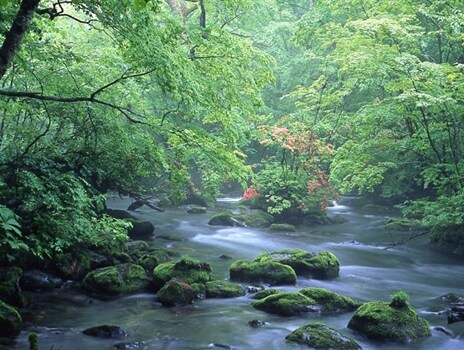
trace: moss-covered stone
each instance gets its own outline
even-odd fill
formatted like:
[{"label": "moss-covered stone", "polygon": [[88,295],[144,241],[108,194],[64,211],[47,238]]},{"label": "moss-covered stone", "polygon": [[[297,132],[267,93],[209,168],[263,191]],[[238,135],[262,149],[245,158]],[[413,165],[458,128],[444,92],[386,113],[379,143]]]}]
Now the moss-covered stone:
[{"label": "moss-covered stone", "polygon": [[127,264],[121,264],[94,270],[87,274],[82,283],[82,286],[87,290],[98,294],[113,295],[135,292],[145,290],[149,284],[149,280],[146,275],[145,270],[141,266],[129,263]]},{"label": "moss-covered stone", "polygon": [[166,306],[179,306],[191,304],[195,299],[198,299],[198,291],[189,284],[182,280],[177,278],[172,278],[158,291],[157,296],[157,301]]},{"label": "moss-covered stone", "polygon": [[239,227],[246,226],[246,224],[242,221],[236,218],[236,216],[230,211],[225,211],[216,214],[211,217],[208,223],[209,225],[216,226],[226,226]]},{"label": "moss-covered stone", "polygon": [[259,228],[265,228],[270,226],[274,220],[273,216],[267,213],[262,210],[247,210],[245,213],[235,214],[230,211],[226,211],[216,214],[212,216],[208,223],[209,225],[230,226],[236,227],[245,226]]},{"label": "moss-covered stone", "polygon": [[314,322],[297,329],[286,337],[288,341],[294,342],[302,345],[306,345],[311,348],[318,349],[341,349],[345,350],[356,349],[361,349],[361,347],[353,340],[345,336],[336,330],[322,323]]},{"label": "moss-covered stone", "polygon": [[[58,254],[54,258],[53,260],[56,270],[60,276],[66,279],[79,280],[83,278],[92,268],[91,263],[91,259],[89,251],[83,250],[79,250],[81,251],[76,251]],[[103,267],[101,266],[93,266],[93,268]]]},{"label": "moss-covered stone", "polygon": [[372,339],[385,341],[406,342],[431,335],[427,321],[419,317],[410,305],[400,308],[392,307],[389,303],[381,302],[370,302],[364,304],[358,308],[348,324],[348,328],[358,332]]},{"label": "moss-covered stone", "polygon": [[7,268],[0,268],[0,298],[6,302],[13,305],[22,306],[21,299],[20,291],[18,289],[18,281],[22,274],[22,269],[18,267],[9,267]]},{"label": "moss-covered stone", "polygon": [[39,350],[38,337],[37,333],[33,332],[28,335],[29,346],[29,350]]},{"label": "moss-covered stone", "polygon": [[153,282],[155,290],[159,290],[167,282],[172,278],[178,278],[190,284],[197,283],[205,283],[211,279],[212,270],[210,264],[206,262],[202,262],[192,258],[185,256],[175,262],[169,262],[158,265],[153,271]]},{"label": "moss-covered stone", "polygon": [[298,275],[309,276],[318,279],[329,279],[339,276],[340,265],[338,260],[333,253],[326,251],[322,251],[318,253],[297,249],[288,249],[261,254],[254,260],[257,262],[264,262],[271,261],[280,263],[292,267]]},{"label": "moss-covered stone", "polygon": [[194,206],[196,207],[189,208],[187,211],[187,213],[192,214],[205,214],[207,213],[207,209],[204,207]]},{"label": "moss-covered stone", "polygon": [[260,283],[268,283],[272,285],[294,285],[296,282],[296,275],[294,270],[289,266],[272,261],[255,262],[245,261],[235,261],[230,268],[230,279],[238,281]]},{"label": "moss-covered stone", "polygon": [[275,224],[275,223],[270,226],[270,231],[279,232],[296,232],[296,228],[294,225],[288,224]]},{"label": "moss-covered stone", "polygon": [[141,266],[147,271],[151,271],[157,266],[162,263],[164,263],[170,261],[170,257],[171,257],[170,253],[164,249],[160,248],[157,248],[152,250],[148,253],[144,255],[139,259],[137,260],[137,264]]},{"label": "moss-covered stone", "polygon": [[22,321],[21,317],[15,308],[11,306],[0,300],[0,337],[13,337],[19,334]]},{"label": "moss-covered stone", "polygon": [[316,301],[320,305],[322,306],[322,311],[331,312],[345,312],[352,311],[358,308],[361,304],[361,303],[353,299],[339,294],[328,290],[323,288],[311,287],[310,287],[299,290],[301,291],[298,292]]},{"label": "moss-covered stone", "polygon": [[282,291],[275,289],[271,288],[269,289],[261,290],[252,296],[252,299],[259,300],[266,298],[267,296],[279,293],[283,292]]},{"label": "moss-covered stone", "polygon": [[266,312],[283,316],[292,316],[308,312],[318,312],[320,309],[315,301],[299,293],[285,292],[280,292],[282,293],[273,294],[265,298],[252,303],[252,307]]},{"label": "moss-covered stone", "polygon": [[422,229],[418,221],[413,219],[403,218],[391,218],[387,220],[387,221],[384,225],[385,229],[392,231],[399,231],[403,232],[414,231],[418,231]]},{"label": "moss-covered stone", "polygon": [[155,229],[154,225],[151,222],[147,221],[143,221],[131,219],[126,219],[132,224],[132,228],[129,229],[128,234],[131,239],[143,239],[152,237],[153,234]]},{"label": "moss-covered stone", "polygon": [[206,283],[206,287],[205,294],[207,298],[230,298],[237,297],[245,295],[245,291],[243,287],[239,285],[227,281],[221,280],[214,280]]}]

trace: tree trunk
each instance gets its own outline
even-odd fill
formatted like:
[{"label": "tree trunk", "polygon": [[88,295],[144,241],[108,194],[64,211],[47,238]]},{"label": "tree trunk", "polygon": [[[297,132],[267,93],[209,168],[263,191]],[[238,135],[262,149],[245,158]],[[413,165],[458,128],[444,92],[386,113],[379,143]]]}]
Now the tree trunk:
[{"label": "tree trunk", "polygon": [[22,0],[18,12],[15,17],[10,30],[6,33],[4,41],[0,49],[0,79],[2,79],[12,62],[17,52],[25,34],[29,28],[34,14],[39,4],[40,0]]}]

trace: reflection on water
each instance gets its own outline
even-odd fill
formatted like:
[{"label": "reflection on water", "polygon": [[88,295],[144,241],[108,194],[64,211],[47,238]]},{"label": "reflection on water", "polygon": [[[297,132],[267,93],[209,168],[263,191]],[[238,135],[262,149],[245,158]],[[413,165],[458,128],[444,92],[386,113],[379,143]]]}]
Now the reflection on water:
[{"label": "reflection on water", "polygon": [[[449,292],[464,294],[464,271],[461,261],[456,257],[429,250],[427,238],[423,237],[386,251],[385,246],[401,239],[406,233],[389,233],[383,229],[383,224],[390,212],[381,208],[364,208],[354,199],[348,198],[330,208],[328,214],[344,216],[348,220],[345,224],[316,227],[300,227],[297,233],[273,233],[263,229],[213,227],[206,225],[212,213],[199,215],[186,214],[185,209],[168,210],[162,214],[143,207],[134,214],[139,218],[153,221],[158,234],[174,234],[187,240],[176,242],[168,242],[154,238],[149,244],[161,246],[210,262],[214,278],[227,279],[231,260],[219,259],[223,253],[237,259],[252,259],[261,252],[287,248],[298,248],[310,250],[331,250],[336,254],[342,264],[340,278],[327,281],[299,278],[296,286],[281,287],[292,292],[308,286],[324,287],[362,300],[388,300],[394,291],[403,290],[411,294],[411,301],[421,315],[429,321],[432,327],[439,326],[447,327],[446,316],[441,312],[446,306],[435,298]],[[106,300],[97,300],[69,289],[36,296],[30,324],[17,340],[15,349],[28,349],[27,334],[31,331],[38,332],[41,349],[85,350],[110,349],[121,340],[96,339],[82,335],[82,329],[103,324],[117,324],[130,332],[127,341],[144,341],[143,349],[220,349],[227,345],[232,349],[303,349],[285,341],[285,336],[291,331],[311,321],[322,321],[349,335],[355,336],[346,326],[352,314],[325,316],[314,314],[286,318],[264,313],[251,307],[249,296],[232,299],[213,299],[200,301],[188,307],[166,308],[155,302],[155,294],[147,293]],[[453,339],[434,329],[433,336],[416,343],[401,346],[410,349],[464,349],[464,340]],[[364,349],[399,349],[400,345],[374,343],[358,337],[356,339]],[[120,209],[127,209],[128,201],[115,198],[108,202],[109,206]],[[238,198],[221,198],[219,206],[228,208],[233,207]],[[267,322],[264,327],[256,329],[249,326],[248,320],[259,319]],[[464,321],[448,327],[455,333],[464,333]]]}]

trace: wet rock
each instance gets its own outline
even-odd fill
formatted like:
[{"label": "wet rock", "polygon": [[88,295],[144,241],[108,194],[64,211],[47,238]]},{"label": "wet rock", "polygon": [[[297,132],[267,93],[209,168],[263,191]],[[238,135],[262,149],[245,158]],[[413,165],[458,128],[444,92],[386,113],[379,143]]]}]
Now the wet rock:
[{"label": "wet rock", "polygon": [[207,198],[198,193],[191,193],[183,202],[182,204],[185,205],[196,205],[202,207],[209,207],[209,203],[212,202]]},{"label": "wet rock", "polygon": [[286,340],[310,347],[316,349],[341,349],[345,350],[352,349],[361,349],[360,345],[350,338],[345,336],[333,328],[318,322],[314,322],[305,326],[298,328],[286,337]]},{"label": "wet rock", "polygon": [[118,338],[127,337],[128,333],[125,330],[118,326],[112,325],[102,325],[100,326],[92,327],[84,330],[82,333],[86,335],[101,338]]},{"label": "wet rock", "polygon": [[334,224],[332,225],[342,224],[347,222],[347,219],[340,215],[336,215],[334,216],[328,217],[328,224]]},{"label": "wet rock", "polygon": [[294,225],[288,224],[272,224],[269,229],[271,230],[269,231],[280,232],[296,232],[296,228]]},{"label": "wet rock", "polygon": [[125,219],[138,220],[132,214],[124,210],[114,209],[106,209],[106,214],[114,218],[119,219]]},{"label": "wet rock", "polygon": [[0,337],[13,337],[17,336],[20,332],[22,321],[21,317],[15,308],[7,304],[0,300]]},{"label": "wet rock", "polygon": [[276,294],[281,293],[281,291],[276,289],[274,289],[270,288],[272,289],[267,289],[257,292],[254,296],[253,294],[252,299],[259,300],[266,298],[267,296]]},{"label": "wet rock", "polygon": [[151,222],[147,221],[142,221],[130,219],[128,221],[132,224],[132,228],[129,230],[128,234],[131,239],[144,239],[152,237],[155,229],[154,225]]},{"label": "wet rock", "polygon": [[259,283],[268,283],[272,285],[294,285],[296,282],[296,275],[294,270],[289,266],[281,264],[277,262],[269,261],[258,262],[242,261],[236,261],[231,266],[229,271],[231,280]]},{"label": "wet rock", "polygon": [[348,328],[360,333],[368,338],[383,341],[391,341],[407,343],[413,340],[432,335],[431,334],[427,321],[419,317],[413,308],[408,304],[402,307],[393,307],[391,304],[383,302],[370,302],[364,304],[358,308],[348,324]]},{"label": "wet rock", "polygon": [[176,241],[178,242],[187,240],[182,237],[174,234],[158,234],[157,233],[156,238],[159,239],[170,241]]},{"label": "wet rock", "polygon": [[448,324],[456,323],[457,322],[464,321],[464,303],[453,303],[455,304],[451,304],[451,309],[448,316]]},{"label": "wet rock", "polygon": [[245,289],[246,293],[250,294],[254,294],[259,292],[265,289],[264,288],[263,286],[248,285]]},{"label": "wet rock", "polygon": [[169,252],[164,249],[160,248],[156,248],[156,249],[150,251],[150,253],[143,255],[139,260],[138,258],[137,264],[141,266],[147,271],[153,271],[154,268],[159,265],[163,263],[167,262],[171,260],[171,256]]},{"label": "wet rock", "polygon": [[229,211],[225,211],[214,215],[209,220],[208,224],[214,226],[224,226],[241,227],[245,227],[246,225],[244,222],[236,218],[236,217],[233,213]]},{"label": "wet rock", "polygon": [[232,257],[228,255],[222,254],[224,255],[219,256],[219,259],[228,260],[232,259]]},{"label": "wet rock", "polygon": [[338,260],[333,253],[326,251],[322,251],[318,253],[297,249],[287,249],[268,253],[261,254],[253,261],[260,262],[269,262],[267,261],[277,262],[292,267],[297,275],[310,276],[316,279],[327,279],[334,278],[339,276],[340,265]]},{"label": "wet rock", "polygon": [[190,208],[187,211],[187,213],[192,214],[205,214],[207,213],[207,209],[204,207],[195,207],[197,206]]},{"label": "wet rock", "polygon": [[121,264],[94,270],[88,273],[84,279],[82,285],[87,290],[98,294],[111,295],[115,295],[123,293],[128,293],[142,291],[147,288],[149,281],[144,270],[140,265],[130,264]]},{"label": "wet rock", "polygon": [[324,288],[308,287],[301,290],[298,292],[316,301],[320,305],[322,306],[322,311],[327,312],[344,312],[353,311],[357,309],[361,304],[361,303],[353,299],[325,289]]},{"label": "wet rock", "polygon": [[212,270],[209,263],[196,260],[184,255],[184,257],[174,262],[169,262],[158,265],[153,271],[153,284],[156,291],[162,288],[166,282],[167,282],[172,278],[178,278],[190,284],[197,283],[205,283],[211,279]]},{"label": "wet rock", "polygon": [[252,307],[266,312],[283,316],[292,316],[310,312],[316,312],[320,311],[320,308],[315,301],[299,293],[286,292],[276,293],[265,298],[252,303]]},{"label": "wet rock", "polygon": [[256,328],[258,328],[264,326],[266,323],[263,321],[256,319],[252,320],[251,319],[248,323],[251,327]]},{"label": "wet rock", "polygon": [[242,296],[246,294],[242,286],[227,281],[221,280],[210,281],[205,284],[206,288],[205,292],[206,298],[230,298]]},{"label": "wet rock", "polygon": [[194,300],[198,298],[198,293],[196,289],[191,286],[191,285],[180,279],[172,278],[158,291],[157,296],[157,301],[166,306],[181,306],[191,304]]},{"label": "wet rock", "polygon": [[56,288],[60,287],[64,282],[59,278],[38,270],[30,270],[23,273],[19,280],[19,285],[22,290],[35,291],[47,291]]},{"label": "wet rock", "polygon": [[454,293],[448,293],[448,294],[438,297],[437,299],[447,302],[451,303],[455,303],[464,302],[464,296]]},{"label": "wet rock", "polygon": [[218,226],[249,227],[262,228],[266,228],[270,226],[274,220],[273,216],[267,213],[262,210],[250,210],[245,213],[235,214],[230,211],[226,211],[213,215],[208,223],[209,225]]},{"label": "wet rock", "polygon": [[442,333],[446,334],[448,336],[453,337],[453,332],[450,330],[444,327],[440,326],[437,326],[433,328],[435,330]]},{"label": "wet rock", "polygon": [[114,345],[113,348],[115,350],[134,350],[142,348],[144,346],[144,342],[122,342]]}]

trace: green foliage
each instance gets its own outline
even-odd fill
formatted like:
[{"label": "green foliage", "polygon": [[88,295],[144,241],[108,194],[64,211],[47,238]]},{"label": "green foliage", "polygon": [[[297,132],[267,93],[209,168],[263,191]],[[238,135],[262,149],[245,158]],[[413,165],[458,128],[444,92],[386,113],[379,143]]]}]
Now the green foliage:
[{"label": "green foliage", "polygon": [[403,291],[397,291],[391,295],[391,302],[390,304],[392,307],[399,308],[405,307],[409,305],[409,302],[410,298],[409,294]]},{"label": "green foliage", "polygon": [[19,217],[11,210],[3,205],[0,205],[0,249],[5,255],[7,260],[9,261],[13,260],[16,254],[18,254],[22,251],[28,251],[29,247],[23,242],[23,238],[20,229],[20,225],[18,221]]}]

